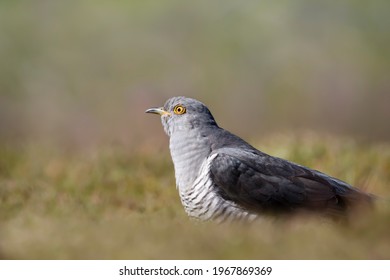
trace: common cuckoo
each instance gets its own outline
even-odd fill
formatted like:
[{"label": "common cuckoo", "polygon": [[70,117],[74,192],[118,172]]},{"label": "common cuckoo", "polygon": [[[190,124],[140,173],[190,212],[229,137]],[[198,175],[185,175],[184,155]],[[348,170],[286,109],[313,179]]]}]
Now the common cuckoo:
[{"label": "common cuckoo", "polygon": [[346,217],[350,210],[356,205],[371,204],[372,196],[342,181],[315,170],[280,158],[271,156],[258,150],[237,136],[218,126],[209,109],[202,103],[194,99],[183,97],[173,97],[168,100],[163,107],[147,109],[146,113],[160,114],[163,127],[169,138],[169,145],[175,171],[176,185],[183,205],[188,215],[201,220],[215,220],[220,222],[232,220],[252,220],[266,214],[315,213],[326,216],[337,217]]}]

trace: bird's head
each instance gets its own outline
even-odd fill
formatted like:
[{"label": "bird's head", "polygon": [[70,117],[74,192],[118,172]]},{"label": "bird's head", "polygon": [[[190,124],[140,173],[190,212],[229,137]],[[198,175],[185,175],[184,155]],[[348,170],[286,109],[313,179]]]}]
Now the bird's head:
[{"label": "bird's head", "polygon": [[207,126],[215,126],[217,125],[214,118],[209,110],[204,104],[197,100],[191,98],[183,97],[173,97],[168,99],[163,107],[149,108],[151,109],[146,110],[146,113],[152,113],[160,115],[161,119],[164,129],[168,136],[172,135],[175,131],[180,130],[187,130]]}]

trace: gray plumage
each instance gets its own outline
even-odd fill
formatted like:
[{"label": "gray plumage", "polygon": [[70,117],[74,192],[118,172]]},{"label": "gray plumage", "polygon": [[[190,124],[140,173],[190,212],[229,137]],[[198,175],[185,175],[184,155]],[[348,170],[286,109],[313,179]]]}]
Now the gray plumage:
[{"label": "gray plumage", "polygon": [[202,103],[194,99],[183,97],[173,97],[167,101],[163,107],[150,109],[145,112],[161,115],[163,127],[170,140],[170,150],[175,170],[176,183],[182,203],[188,215],[197,219],[206,220],[213,219],[221,222],[228,220],[253,220],[264,214],[291,214],[301,212],[314,212],[333,217],[345,217],[348,211],[357,205],[370,204],[372,196],[337,179],[322,173],[280,158],[274,157],[259,151],[237,136],[219,127],[208,108]]}]

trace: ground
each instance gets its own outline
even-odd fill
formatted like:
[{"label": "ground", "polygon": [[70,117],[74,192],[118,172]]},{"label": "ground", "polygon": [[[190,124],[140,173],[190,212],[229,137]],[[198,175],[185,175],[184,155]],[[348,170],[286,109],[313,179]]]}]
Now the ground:
[{"label": "ground", "polygon": [[75,150],[30,143],[22,145],[6,144],[0,146],[0,257],[4,259],[390,259],[390,208],[386,199],[390,197],[390,145],[377,143],[359,143],[349,138],[318,135],[311,133],[300,135],[287,133],[250,141],[258,148],[270,154],[285,158],[324,172],[381,197],[373,212],[356,214],[351,224],[344,225],[313,218],[297,218],[291,221],[280,221],[269,218],[252,225],[201,223],[189,219],[184,212],[175,187],[173,168],[167,148],[158,152],[145,150],[136,153],[121,145],[103,145],[97,148],[85,150]]}]

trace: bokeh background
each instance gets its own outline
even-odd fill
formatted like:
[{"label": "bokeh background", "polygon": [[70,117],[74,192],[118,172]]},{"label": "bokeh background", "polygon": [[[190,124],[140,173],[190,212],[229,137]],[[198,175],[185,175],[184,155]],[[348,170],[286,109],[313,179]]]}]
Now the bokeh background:
[{"label": "bokeh background", "polygon": [[[295,1],[215,0],[211,1],[147,0],[111,1],[73,0],[63,1],[41,0],[32,1],[0,0],[0,257],[13,258],[284,258],[388,258],[388,227],[385,222],[370,239],[379,239],[377,249],[368,250],[373,243],[364,243],[364,236],[354,235],[357,230],[327,229],[315,236],[313,244],[330,235],[332,240],[318,248],[309,243],[301,250],[303,245],[277,236],[282,254],[263,248],[268,245],[275,247],[275,227],[263,233],[266,239],[259,239],[257,227],[244,233],[235,227],[228,235],[224,229],[220,243],[211,243],[203,230],[215,236],[222,234],[219,228],[206,229],[187,224],[176,193],[166,138],[157,117],[144,114],[146,108],[162,105],[171,96],[184,95],[199,99],[208,105],[220,125],[275,154],[323,170],[368,190],[385,196],[389,195],[390,141],[390,4],[389,0]],[[195,232],[192,244],[171,234],[172,226],[186,233]],[[292,233],[300,240],[309,240],[315,227]],[[338,236],[347,233],[356,236],[352,241],[339,240]],[[359,249],[342,251],[340,244],[346,243]],[[252,248],[252,241],[263,245],[260,253]],[[378,221],[388,219],[390,213],[385,211]],[[120,234],[108,240],[113,228]],[[165,254],[174,244],[176,249],[169,256]],[[364,226],[360,230],[366,234],[370,227]],[[237,240],[227,248],[225,241]],[[184,246],[194,249],[192,255]],[[205,254],[210,245],[214,249]]]},{"label": "bokeh background", "polygon": [[221,125],[245,137],[255,137],[284,128],[304,128],[341,133],[372,140],[388,140],[390,136],[389,122],[390,118],[390,33],[389,3],[385,0],[364,1],[350,0],[338,2],[330,1],[182,1],[175,0],[153,1],[37,1],[0,1],[0,138],[15,141],[32,139],[59,142],[70,145],[83,146],[110,141],[119,141],[136,145],[142,142],[160,140],[164,137],[155,120],[142,114],[146,108],[162,104],[170,96],[183,95],[198,98],[208,105]]}]

